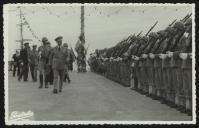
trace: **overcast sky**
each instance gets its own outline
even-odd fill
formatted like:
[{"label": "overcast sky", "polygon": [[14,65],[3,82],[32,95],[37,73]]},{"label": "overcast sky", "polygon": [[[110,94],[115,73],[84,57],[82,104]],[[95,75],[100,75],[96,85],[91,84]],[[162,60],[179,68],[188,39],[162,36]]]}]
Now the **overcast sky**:
[{"label": "overcast sky", "polygon": [[[153,31],[157,31],[165,28],[170,23],[175,19],[179,20],[193,11],[191,5],[171,6],[138,6],[132,5],[130,6],[85,6],[85,29],[86,47],[89,43],[89,53],[94,51],[95,49],[99,49],[107,47],[110,47],[114,45],[124,38],[125,38],[132,34],[136,34],[142,31],[144,35],[148,29],[158,20],[158,23]],[[51,6],[37,6],[39,5],[26,6],[22,6],[22,11],[32,30],[40,39],[44,36],[48,38],[53,47],[57,43],[53,39],[58,36],[63,36],[63,43],[66,42],[74,48],[80,33],[80,6]],[[16,6],[11,6],[7,7],[9,11],[4,13],[8,14],[8,22],[5,22],[8,24],[9,50],[9,59],[16,49],[20,48],[20,43],[15,41],[20,39],[20,35],[19,26],[15,25],[20,22],[18,14],[19,14],[19,10]],[[24,27],[24,38],[33,39],[30,45],[35,44],[39,45],[42,43],[34,39],[31,33],[25,25]]]}]

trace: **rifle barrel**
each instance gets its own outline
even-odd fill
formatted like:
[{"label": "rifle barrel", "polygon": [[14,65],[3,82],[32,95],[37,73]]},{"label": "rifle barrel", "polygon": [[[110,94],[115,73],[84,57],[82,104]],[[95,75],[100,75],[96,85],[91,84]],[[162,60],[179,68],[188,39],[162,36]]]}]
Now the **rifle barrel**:
[{"label": "rifle barrel", "polygon": [[144,35],[147,36],[153,28],[157,25],[158,21],[154,22],[156,23],[149,29],[149,31]]},{"label": "rifle barrel", "polygon": [[140,36],[141,35],[143,31],[142,31],[136,36]]}]

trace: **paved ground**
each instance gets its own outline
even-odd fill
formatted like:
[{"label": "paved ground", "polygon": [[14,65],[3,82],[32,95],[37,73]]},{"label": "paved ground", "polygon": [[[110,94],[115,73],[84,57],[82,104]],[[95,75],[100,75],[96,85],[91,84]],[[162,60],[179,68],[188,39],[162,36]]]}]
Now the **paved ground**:
[{"label": "paved ground", "polygon": [[58,94],[53,94],[52,92],[53,86],[47,89],[38,89],[38,83],[34,83],[30,80],[26,83],[22,82],[18,82],[16,78],[9,76],[9,112],[16,111],[26,111],[30,110],[34,112],[35,120],[43,121],[46,120],[111,120],[127,120],[131,121],[148,120],[148,121],[155,120],[165,121],[172,120],[191,120],[191,117],[181,113],[174,109],[169,107],[138,93],[107,79],[102,76],[89,72],[85,74],[79,74],[74,72],[70,74],[73,83],[69,84],[64,83],[63,92]]}]

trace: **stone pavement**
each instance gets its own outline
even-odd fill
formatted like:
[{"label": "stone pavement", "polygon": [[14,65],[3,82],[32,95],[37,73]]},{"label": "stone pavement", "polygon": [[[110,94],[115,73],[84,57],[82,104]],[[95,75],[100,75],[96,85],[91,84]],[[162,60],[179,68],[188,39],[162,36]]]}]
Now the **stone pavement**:
[{"label": "stone pavement", "polygon": [[71,75],[72,83],[64,83],[63,89],[62,93],[56,94],[52,94],[53,86],[47,89],[38,89],[39,82],[35,83],[31,81],[31,78],[29,74],[29,82],[18,82],[16,77],[9,76],[9,114],[13,111],[26,111],[30,110],[34,112],[35,120],[42,121],[53,121],[76,120],[108,120],[106,121],[115,120],[140,121],[177,121],[175,120],[184,121],[190,121],[191,117],[181,113],[176,110],[165,105],[157,101],[140,94],[126,87],[124,87],[119,84],[109,80],[102,76],[89,72],[85,74],[73,72],[69,74]]}]

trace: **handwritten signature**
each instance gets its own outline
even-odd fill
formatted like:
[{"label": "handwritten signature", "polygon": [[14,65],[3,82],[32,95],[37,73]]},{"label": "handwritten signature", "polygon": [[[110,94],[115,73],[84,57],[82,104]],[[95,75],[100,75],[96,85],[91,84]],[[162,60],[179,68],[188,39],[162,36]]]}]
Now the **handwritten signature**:
[{"label": "handwritten signature", "polygon": [[21,112],[17,111],[13,111],[10,116],[10,120],[15,121],[19,121],[30,120],[34,120],[34,113],[33,112],[29,110],[30,111],[25,112],[23,111]]}]

